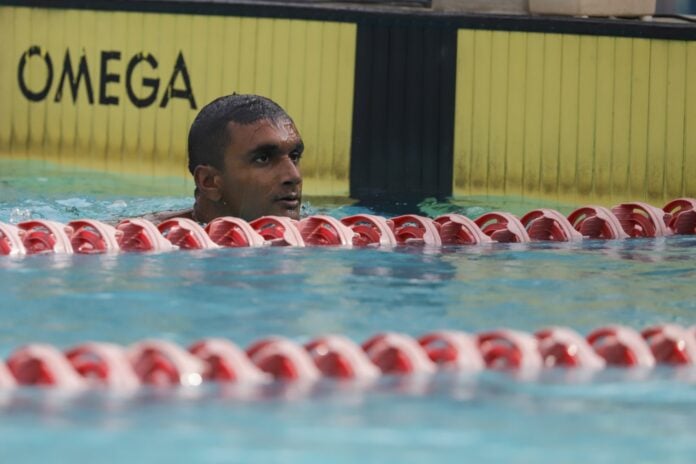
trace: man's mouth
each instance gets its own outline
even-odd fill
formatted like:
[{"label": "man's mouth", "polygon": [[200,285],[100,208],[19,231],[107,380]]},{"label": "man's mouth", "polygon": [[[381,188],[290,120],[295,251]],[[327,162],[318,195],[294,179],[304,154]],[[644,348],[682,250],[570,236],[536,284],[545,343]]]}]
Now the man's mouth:
[{"label": "man's mouth", "polygon": [[294,209],[299,208],[301,198],[300,198],[299,194],[288,194],[288,195],[277,197],[275,201],[280,204],[285,208],[290,209]]}]

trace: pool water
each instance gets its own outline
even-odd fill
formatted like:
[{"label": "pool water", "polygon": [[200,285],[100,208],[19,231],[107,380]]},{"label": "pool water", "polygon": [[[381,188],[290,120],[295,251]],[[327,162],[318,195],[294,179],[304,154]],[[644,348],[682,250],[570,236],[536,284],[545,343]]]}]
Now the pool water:
[{"label": "pool water", "polygon": [[[126,345],[147,338],[163,338],[185,346],[202,337],[225,337],[243,347],[272,333],[303,343],[320,334],[340,332],[358,343],[383,330],[397,331],[416,336],[438,328],[474,332],[501,327],[532,331],[551,325],[568,325],[583,334],[605,324],[620,323],[639,329],[662,321],[689,326],[696,323],[696,237],[672,237],[664,239],[456,247],[428,250],[408,247],[394,250],[292,249],[240,249],[103,256],[35,256],[0,259],[0,355],[5,358],[21,344],[38,341],[66,348],[86,340],[102,340]],[[597,373],[551,370],[533,376],[489,371],[479,375],[441,374],[432,377],[384,378],[371,386],[323,381],[313,385],[277,384],[258,389],[211,385],[171,390],[143,389],[129,396],[108,392],[70,393],[26,388],[0,394],[0,462],[228,462],[249,463],[458,462],[603,463],[632,462],[691,463],[696,453],[696,369],[659,368],[647,371],[611,369]],[[172,195],[169,180],[133,180],[126,191],[120,178],[80,184],[85,173],[47,175],[45,165],[11,171],[4,161],[0,189],[0,222],[39,216],[64,222],[76,218],[114,220],[155,210],[189,207],[188,185]],[[457,210],[474,217],[495,208],[520,213],[544,205],[493,199],[366,207],[344,199],[310,198],[305,212],[342,216],[364,211],[385,215],[408,205],[421,215]]]}]

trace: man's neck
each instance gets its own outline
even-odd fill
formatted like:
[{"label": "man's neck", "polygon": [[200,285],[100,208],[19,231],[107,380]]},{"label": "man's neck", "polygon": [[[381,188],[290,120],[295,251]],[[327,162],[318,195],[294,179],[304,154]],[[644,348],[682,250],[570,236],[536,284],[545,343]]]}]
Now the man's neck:
[{"label": "man's neck", "polygon": [[192,219],[201,224],[206,224],[214,219],[218,217],[229,215],[224,209],[223,205],[217,202],[213,202],[203,198],[197,198],[195,203],[191,212]]}]

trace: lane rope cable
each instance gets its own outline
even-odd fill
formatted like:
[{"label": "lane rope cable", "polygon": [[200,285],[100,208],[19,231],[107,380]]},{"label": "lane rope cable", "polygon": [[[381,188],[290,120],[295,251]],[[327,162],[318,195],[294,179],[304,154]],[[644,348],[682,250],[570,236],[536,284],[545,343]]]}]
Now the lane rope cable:
[{"label": "lane rope cable", "polygon": [[185,348],[169,341],[153,339],[144,340],[125,347],[110,343],[88,342],[63,350],[48,344],[32,343],[14,350],[4,362],[0,359],[0,389],[12,389],[18,386],[40,386],[70,389],[102,388],[119,389],[135,389],[143,385],[160,386],[198,386],[205,382],[254,384],[258,385],[280,380],[290,382],[314,382],[322,378],[352,381],[372,381],[382,376],[431,375],[441,371],[479,372],[485,369],[508,371],[538,371],[551,368],[580,369],[596,371],[611,367],[652,369],[659,365],[693,368],[696,364],[696,325],[686,328],[673,324],[663,324],[648,327],[639,332],[627,326],[609,325],[595,329],[584,337],[572,329],[564,327],[546,327],[532,334],[512,329],[497,329],[474,334],[453,330],[432,331],[416,338],[400,333],[388,332],[378,333],[359,345],[345,336],[333,334],[319,336],[303,344],[278,336],[265,337],[252,343],[244,350],[228,339],[210,338],[200,340]]},{"label": "lane rope cable", "polygon": [[555,210],[543,208],[531,211],[521,217],[505,212],[489,212],[473,220],[461,214],[445,214],[433,219],[417,215],[405,215],[389,218],[366,214],[359,214],[338,219],[325,215],[313,215],[297,221],[285,217],[265,216],[250,222],[235,217],[218,217],[204,227],[187,218],[168,219],[156,225],[142,218],[126,219],[113,226],[96,220],[82,219],[63,224],[50,220],[34,219],[14,224],[0,223],[0,255],[29,255],[49,253],[74,253],[87,254],[125,252],[160,252],[181,249],[211,249],[225,247],[291,246],[296,247],[333,246],[348,248],[367,247],[478,245],[493,243],[523,243],[538,241],[575,242],[594,239],[614,240],[696,234],[696,198],[678,198],[669,202],[661,209],[642,202],[623,203],[611,208],[594,205],[584,206],[573,211],[567,217]]}]

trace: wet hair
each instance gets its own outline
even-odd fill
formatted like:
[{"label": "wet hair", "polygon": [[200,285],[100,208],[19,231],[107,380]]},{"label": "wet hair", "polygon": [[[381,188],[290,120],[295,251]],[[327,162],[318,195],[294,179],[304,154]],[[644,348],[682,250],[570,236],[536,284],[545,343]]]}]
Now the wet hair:
[{"label": "wet hair", "polygon": [[233,122],[243,125],[251,124],[264,119],[276,122],[292,120],[284,109],[268,98],[256,95],[235,93],[217,98],[202,108],[196,117],[190,129],[188,137],[188,168],[192,175],[198,165],[209,165],[223,170],[225,149],[231,142],[232,135],[228,129],[228,123]]}]

